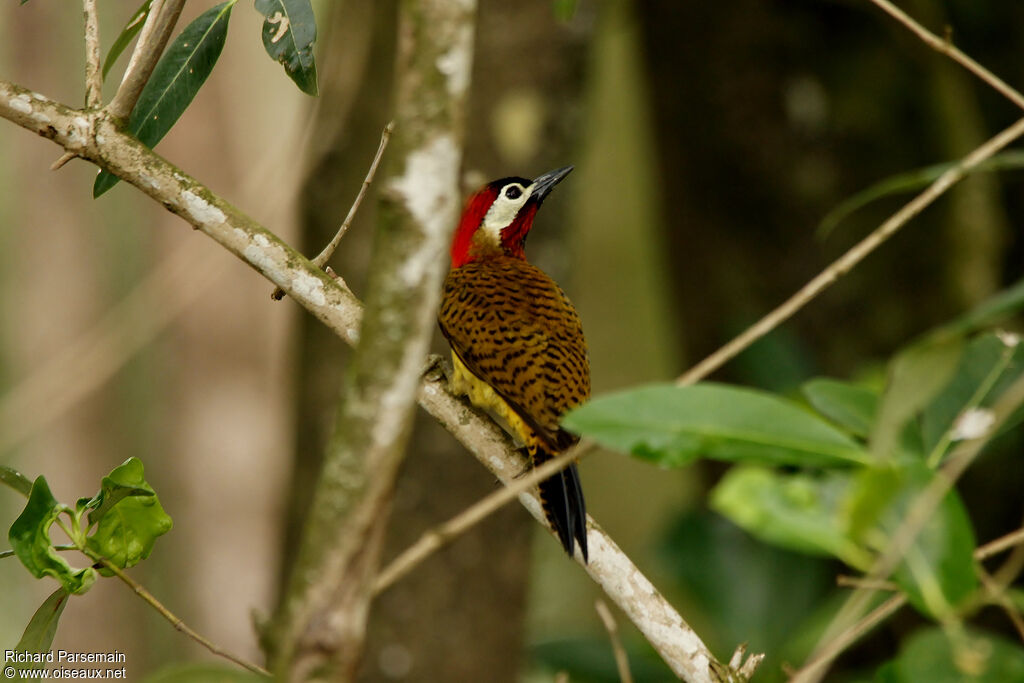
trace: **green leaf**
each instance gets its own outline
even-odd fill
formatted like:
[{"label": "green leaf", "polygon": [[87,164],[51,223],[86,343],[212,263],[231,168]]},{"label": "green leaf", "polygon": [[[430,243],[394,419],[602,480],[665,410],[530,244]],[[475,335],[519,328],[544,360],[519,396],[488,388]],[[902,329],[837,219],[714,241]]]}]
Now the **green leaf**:
[{"label": "green leaf", "polygon": [[[958,162],[947,162],[916,169],[889,177],[844,200],[824,217],[818,227],[818,235],[823,238],[830,234],[836,226],[857,210],[868,204],[884,197],[911,192],[922,189],[933,182],[944,173],[960,163]],[[1024,151],[1010,150],[997,154],[969,170],[968,174],[979,172],[1007,170],[1024,168]]]},{"label": "green leaf", "polygon": [[[228,0],[206,11],[191,23],[173,42],[158,63],[130,115],[127,130],[151,149],[162,139],[185,111],[211,72],[222,50],[226,38],[231,9],[237,0]],[[106,171],[101,171],[94,182],[93,196],[98,197],[115,185],[120,179]]]},{"label": "green leaf", "polygon": [[108,511],[128,496],[156,496],[155,491],[145,482],[143,465],[141,461],[133,457],[112,471],[108,476],[103,478],[100,491],[91,499],[86,501],[83,506],[90,509],[89,518],[90,526],[99,523]]},{"label": "green leaf", "polygon": [[691,386],[653,385],[596,398],[567,415],[562,424],[569,430],[592,438],[607,447],[629,453],[665,466],[682,466],[700,457],[722,460],[780,465],[832,466],[866,463],[868,456],[852,439],[815,415],[793,403],[762,391],[709,383]]},{"label": "green leaf", "polygon": [[57,579],[69,593],[85,593],[97,579],[96,571],[91,568],[74,569],[57,552],[49,535],[50,528],[62,512],[71,512],[67,506],[58,503],[51,493],[44,477],[40,476],[34,482],[25,508],[9,529],[9,539],[13,549],[25,567],[38,578],[48,575]]},{"label": "green leaf", "polygon": [[1024,679],[1024,651],[1019,645],[997,636],[970,629],[958,637],[950,638],[939,626],[920,630],[904,640],[899,655],[884,666],[875,679],[876,683],[985,683],[1021,683]]},{"label": "green leaf", "polygon": [[309,0],[255,0],[255,7],[265,18],[262,30],[262,38],[265,49],[269,56],[283,65],[287,74],[304,93],[314,96],[318,95],[317,72],[312,48],[316,38],[316,26],[314,14]]},{"label": "green leaf", "polygon": [[[155,493],[144,477],[144,469],[140,460],[131,458],[103,479],[103,488],[97,497],[108,495],[118,499],[110,506],[105,499],[90,516],[90,522],[97,524],[95,531],[86,539],[87,547],[119,568],[132,567],[150,554],[157,538],[171,529],[173,521],[164,511]],[[109,570],[100,570],[102,574],[109,575]],[[141,490],[142,494],[130,493],[134,490]]]},{"label": "green leaf", "polygon": [[124,50],[140,31],[148,15],[153,0],[145,0],[142,4],[131,16],[120,34],[111,47],[104,62],[102,69],[102,76],[105,81],[110,70]]},{"label": "green leaf", "polygon": [[825,378],[816,378],[802,384],[801,391],[813,407],[820,413],[856,436],[867,438],[874,423],[879,401],[878,393],[861,385]]},{"label": "green leaf", "polygon": [[[952,433],[959,417],[967,410],[991,406],[1024,371],[1024,343],[1008,347],[997,334],[987,334],[972,340],[966,347],[952,378],[922,413],[921,428],[924,447],[933,457],[928,461],[934,466],[940,462],[941,457],[952,441]],[[1016,422],[1011,419],[1001,427],[1002,431],[1012,428]]]},{"label": "green leaf", "polygon": [[[951,490],[931,515],[892,577],[907,594],[909,601],[922,613],[939,618],[946,617],[977,588],[974,559],[975,537],[965,508],[956,490]],[[905,461],[896,466],[867,468],[857,472],[849,501],[849,537],[877,552],[883,552],[920,495],[937,475],[921,461]]]},{"label": "green leaf", "polygon": [[885,458],[895,455],[902,434],[907,427],[908,421],[917,416],[949,381],[955,370],[962,351],[962,340],[957,338],[921,342],[908,348],[897,355],[889,364],[887,385],[882,397],[876,421],[869,442],[871,451],[876,457]]},{"label": "green leaf", "polygon": [[6,466],[0,465],[0,482],[12,488],[28,498],[32,487],[32,482],[26,477],[12,468]]},{"label": "green leaf", "polygon": [[712,508],[758,538],[768,543],[808,554],[833,556],[856,568],[864,570],[870,565],[871,555],[848,538],[843,515],[843,506],[852,482],[849,471],[832,471],[819,475],[782,473],[755,466],[739,466],[731,469],[712,491],[710,501]]},{"label": "green leaf", "polygon": [[14,649],[19,652],[38,653],[45,653],[50,650],[61,615],[67,603],[69,594],[62,586],[49,596],[35,612],[25,630],[21,639]]}]

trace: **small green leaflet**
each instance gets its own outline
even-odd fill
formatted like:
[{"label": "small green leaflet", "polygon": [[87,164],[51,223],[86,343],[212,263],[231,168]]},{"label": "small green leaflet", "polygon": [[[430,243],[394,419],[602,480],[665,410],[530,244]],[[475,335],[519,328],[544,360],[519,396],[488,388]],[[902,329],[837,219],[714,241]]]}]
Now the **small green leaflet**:
[{"label": "small green leaflet", "polygon": [[12,468],[0,464],[0,482],[12,488],[27,497],[31,494],[32,483],[28,478]]},{"label": "small green leaflet", "polygon": [[79,594],[86,592],[97,579],[96,571],[90,567],[75,569],[62,557],[58,554],[49,535],[49,530],[61,513],[70,511],[67,506],[59,503],[53,496],[44,477],[40,476],[34,482],[26,507],[9,529],[9,540],[14,551],[25,567],[36,577],[51,576],[57,579],[68,592]]},{"label": "small green leaflet", "polygon": [[141,6],[132,14],[121,33],[111,47],[102,67],[102,76],[105,81],[110,70],[124,50],[140,31],[147,17],[153,0],[144,0]]},{"label": "small green leaflet", "polygon": [[288,75],[303,92],[312,96],[318,95],[317,74],[312,44],[316,41],[316,26],[314,14],[309,0],[255,0],[255,7],[265,18],[262,30],[262,38],[265,49],[269,56],[283,65]]},{"label": "small green leaflet", "polygon": [[[213,69],[225,43],[231,10],[237,0],[229,0],[206,11],[191,23],[173,42],[158,63],[130,115],[127,130],[151,149],[162,139],[185,111]],[[106,171],[101,171],[94,182],[93,196],[98,197],[115,185],[120,179]]]},{"label": "small green leaflet", "polygon": [[[62,586],[49,596],[35,612],[25,630],[20,641],[14,648],[17,652],[44,653],[49,651],[52,644],[61,615],[67,603],[69,595]],[[37,668],[29,664],[23,668]]]},{"label": "small green leaflet", "polygon": [[868,457],[863,448],[847,435],[816,415],[794,403],[763,391],[703,382],[695,386],[650,385],[619,393],[598,397],[568,414],[562,423],[567,429],[594,439],[604,446],[670,467],[685,465],[701,457],[719,460],[774,465],[815,466],[847,466],[867,463]]}]

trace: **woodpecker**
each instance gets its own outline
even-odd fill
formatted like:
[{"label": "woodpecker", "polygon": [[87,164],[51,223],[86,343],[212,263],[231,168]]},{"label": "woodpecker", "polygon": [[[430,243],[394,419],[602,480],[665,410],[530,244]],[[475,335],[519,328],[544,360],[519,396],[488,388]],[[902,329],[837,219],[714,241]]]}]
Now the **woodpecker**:
[{"label": "woodpecker", "polygon": [[[570,166],[546,173],[533,180],[513,176],[488,183],[468,200],[451,245],[451,268],[445,280],[439,316],[440,327],[451,347],[454,370],[451,382],[454,393],[467,395],[473,404],[497,415],[514,438],[525,447],[534,468],[573,446],[579,439],[559,426],[561,415],[584,402],[590,395],[590,373],[586,345],[579,317],[571,301],[549,276],[525,260],[524,244],[538,210],[549,193],[574,168]],[[575,463],[539,484],[540,499],[546,516],[567,553],[572,556],[577,541],[585,563],[588,556],[585,503]]]}]

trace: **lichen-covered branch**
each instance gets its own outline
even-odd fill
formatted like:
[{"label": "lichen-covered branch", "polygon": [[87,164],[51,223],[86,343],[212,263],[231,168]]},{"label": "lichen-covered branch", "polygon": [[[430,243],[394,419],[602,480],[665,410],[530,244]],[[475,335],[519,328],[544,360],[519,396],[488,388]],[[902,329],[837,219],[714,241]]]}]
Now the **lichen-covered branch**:
[{"label": "lichen-covered branch", "polygon": [[[254,268],[351,345],[358,339],[363,306],[341,282],[333,279],[262,226],[129,135],[121,132],[105,112],[81,112],[53,101],[40,94],[0,80],[0,116],[53,141],[66,150],[91,161],[133,185]],[[587,572],[648,639],[673,670],[686,681],[703,683],[721,680],[715,671],[720,668],[699,637],[598,525],[588,519],[588,539],[591,550]],[[493,423],[451,394],[443,377],[421,379],[416,397],[421,407],[454,435],[484,466],[505,483],[515,478],[526,465],[504,433]],[[519,500],[540,522],[544,518],[535,496],[523,494]]]}]

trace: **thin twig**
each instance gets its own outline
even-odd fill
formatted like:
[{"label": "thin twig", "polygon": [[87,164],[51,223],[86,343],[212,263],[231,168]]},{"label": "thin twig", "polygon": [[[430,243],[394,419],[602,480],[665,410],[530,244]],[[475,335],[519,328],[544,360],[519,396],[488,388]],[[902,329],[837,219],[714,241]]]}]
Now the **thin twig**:
[{"label": "thin twig", "polygon": [[377,575],[373,589],[374,595],[380,594],[419,565],[422,561],[504,505],[566,467],[578,457],[578,449],[572,449],[547,462],[510,484],[488,495],[446,522],[423,533],[419,540],[404,551]]},{"label": "thin twig", "polygon": [[63,167],[66,163],[75,158],[77,155],[71,152],[65,152],[64,154],[51,164],[50,169],[52,171],[56,171]]},{"label": "thin twig", "polygon": [[790,678],[790,683],[799,679],[804,672],[816,670],[830,662],[854,642],[878,624],[900,609],[907,601],[906,595],[901,593],[890,597],[885,601],[831,641],[810,659],[805,663],[803,667]]},{"label": "thin twig", "polygon": [[[348,230],[357,212],[374,177],[383,154],[394,128],[394,121],[390,121],[383,129],[378,148],[360,189],[343,222],[335,235],[325,248],[310,262],[322,269],[333,254],[341,240]],[[273,300],[281,300],[286,293],[278,286],[271,295]]]},{"label": "thin twig", "polygon": [[985,588],[992,603],[1000,607],[1004,611],[1016,630],[1020,639],[1024,643],[1024,623],[1019,610],[1010,598],[1006,594],[1005,587],[996,580],[982,567],[978,565],[977,570],[980,579]]},{"label": "thin twig", "polygon": [[701,380],[727,362],[785,321],[849,271],[964,176],[969,171],[1024,134],[1024,119],[1020,119],[963,158],[960,162],[945,172],[929,186],[861,241],[854,246],[783,303],[745,331],[679,377],[676,384],[689,385]]},{"label": "thin twig", "polygon": [[270,677],[270,672],[263,668],[225,650],[192,629],[162,604],[140,584],[135,581],[115,565],[98,555],[83,551],[92,559],[102,565],[120,579],[145,601],[164,617],[173,627],[204,647],[212,653],[228,660],[252,672],[263,676]]},{"label": "thin twig", "polygon": [[598,598],[595,602],[595,608],[609,635],[617,668],[621,683],[633,683],[627,655],[619,637],[618,627],[613,615],[605,602]]},{"label": "thin twig", "polygon": [[154,0],[140,34],[121,83],[116,93],[105,110],[116,119],[126,119],[130,114],[164,50],[184,6],[186,0]]},{"label": "thin twig", "polygon": [[[886,548],[880,555],[865,578],[869,581],[884,581],[894,570],[954,484],[979,454],[988,439],[983,438],[962,442],[925,488],[915,498],[903,520],[892,535]],[[831,661],[856,638],[849,637],[849,632],[857,627],[859,614],[867,607],[874,590],[860,587],[854,591],[834,617],[809,661],[793,676],[790,683],[815,683],[821,679]],[[1015,381],[996,402],[992,409],[996,418],[987,435],[993,435],[1024,400],[1024,377]]]},{"label": "thin twig", "polygon": [[1013,547],[1024,544],[1024,527],[1012,532],[983,545],[978,547],[974,554],[975,559],[979,560],[983,560]]},{"label": "thin twig", "polygon": [[948,38],[941,38],[929,31],[911,17],[887,0],[871,0],[871,2],[916,34],[922,41],[937,51],[951,58],[1022,109],[1024,109],[1024,96],[990,71],[954,46]]},{"label": "thin twig", "polygon": [[872,581],[862,577],[856,577],[845,575],[838,575],[836,579],[837,586],[841,587],[864,588],[891,592],[901,590],[897,583],[889,581]]},{"label": "thin twig", "polygon": [[102,83],[99,29],[96,0],[83,0],[84,28],[84,34],[86,50],[85,63],[86,107],[90,109],[99,108],[102,104]]}]

